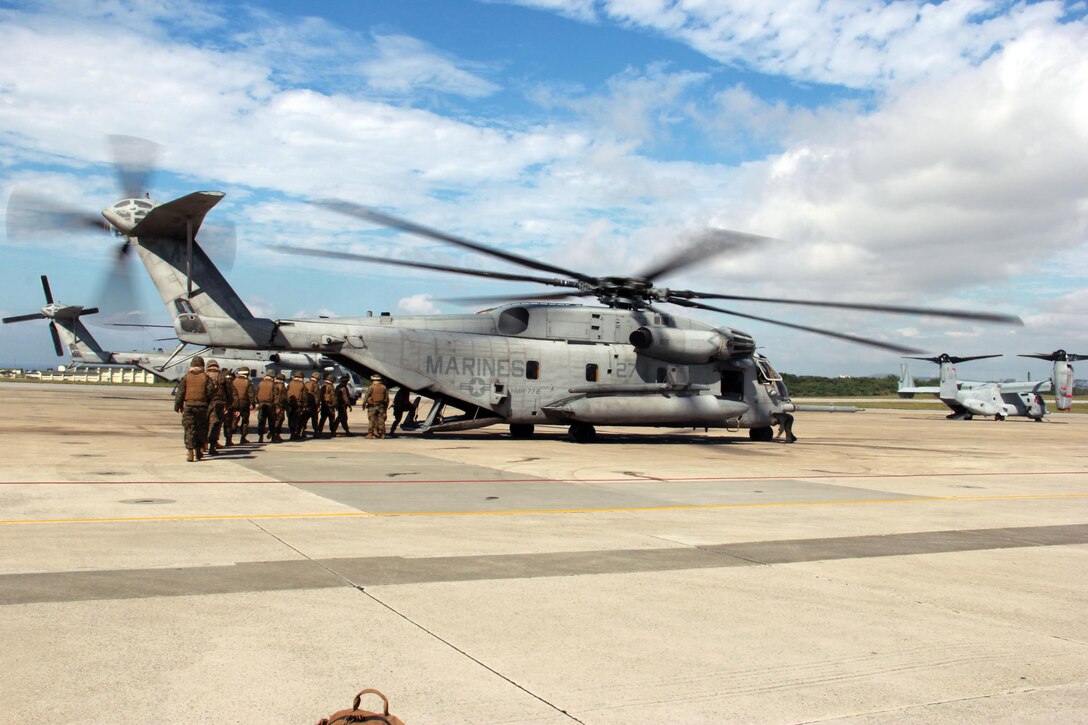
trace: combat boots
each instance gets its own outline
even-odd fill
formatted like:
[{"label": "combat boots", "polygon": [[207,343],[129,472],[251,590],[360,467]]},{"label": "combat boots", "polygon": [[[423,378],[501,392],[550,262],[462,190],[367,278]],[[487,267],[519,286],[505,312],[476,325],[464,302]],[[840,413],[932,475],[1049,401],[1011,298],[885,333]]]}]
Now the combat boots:
[{"label": "combat boots", "polygon": [[233,442],[233,436],[231,435],[225,435],[224,447],[231,447],[234,445]]},{"label": "combat boots", "polygon": [[187,449],[187,462],[193,462],[195,461],[195,457],[194,450],[192,449]]},{"label": "combat boots", "polygon": [[[258,438],[258,442],[259,444],[263,444],[264,440],[264,434],[260,433]],[[244,443],[243,444],[246,442],[244,436],[240,443]]]}]

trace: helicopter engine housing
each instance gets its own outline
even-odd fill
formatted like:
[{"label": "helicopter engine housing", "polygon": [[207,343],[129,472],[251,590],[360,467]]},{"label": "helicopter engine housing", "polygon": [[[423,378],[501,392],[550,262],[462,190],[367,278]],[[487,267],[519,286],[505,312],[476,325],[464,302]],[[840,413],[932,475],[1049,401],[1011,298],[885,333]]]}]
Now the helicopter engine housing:
[{"label": "helicopter engine housing", "polygon": [[719,329],[680,329],[661,326],[642,326],[630,334],[629,341],[640,354],[662,361],[680,364],[704,364],[719,360],[748,356],[754,349],[754,342],[746,334],[738,338],[729,328]]}]

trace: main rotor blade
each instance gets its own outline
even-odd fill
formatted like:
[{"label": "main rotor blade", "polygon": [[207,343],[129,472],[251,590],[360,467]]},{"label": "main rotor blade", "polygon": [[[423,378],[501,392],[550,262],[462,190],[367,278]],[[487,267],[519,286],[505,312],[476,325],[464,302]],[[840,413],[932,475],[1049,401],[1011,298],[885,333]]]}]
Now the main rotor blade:
[{"label": "main rotor blade", "polygon": [[448,298],[441,300],[455,303],[482,304],[529,301],[562,300],[588,296],[592,293],[582,293],[575,291],[562,292],[535,294],[483,296]]},{"label": "main rotor blade", "polygon": [[11,241],[30,239],[43,233],[95,230],[103,231],[108,227],[102,217],[58,202],[50,197],[16,188],[9,197],[6,215],[6,228],[7,238]]},{"label": "main rotor blade", "polygon": [[148,140],[132,136],[118,135],[110,135],[108,139],[111,147],[114,164],[119,184],[126,198],[142,197],[150,191],[149,182],[151,174],[156,166],[163,147]]},{"label": "main rotor blade", "polygon": [[996,323],[1008,323],[1023,327],[1023,322],[1018,316],[995,313],[965,311],[935,308],[878,304],[832,302],[813,300],[803,300],[705,293],[688,290],[669,290],[670,296],[687,299],[717,299],[831,308],[932,316]]},{"label": "main rotor blade", "polygon": [[303,256],[310,256],[358,261],[372,262],[390,265],[432,270],[511,281],[532,282],[552,286],[576,286],[574,282],[567,280],[488,271],[395,259],[329,250],[319,250],[296,247],[288,245],[269,245],[275,251]]},{"label": "main rotor blade", "polygon": [[54,302],[49,283],[46,275],[41,275],[41,281],[47,304],[51,304]]},{"label": "main rotor blade", "polygon": [[561,275],[586,282],[595,282],[594,278],[582,273],[555,266],[458,237],[374,210],[354,203],[336,199],[321,199],[313,202],[314,204],[336,212],[388,227],[469,249],[522,266],[537,270]]},{"label": "main rotor blade", "polygon": [[690,244],[656,265],[644,271],[640,276],[644,279],[649,280],[675,273],[684,268],[726,252],[734,251],[766,242],[780,241],[773,238],[724,229],[709,228],[697,235]]},{"label": "main rotor blade", "polygon": [[41,319],[48,319],[48,316],[40,312],[36,313],[3,318],[2,322],[6,324],[9,323]]},{"label": "main rotor blade", "polygon": [[57,356],[63,356],[63,348],[56,327],[56,323],[51,321],[49,327]]},{"label": "main rotor blade", "polygon": [[734,310],[725,309],[683,299],[670,299],[668,301],[681,306],[703,309],[767,323],[849,341],[898,353],[917,353],[922,351],[916,349],[824,329],[802,325],[741,313]]},{"label": "main rotor blade", "polygon": [[212,258],[221,272],[229,272],[233,267],[237,252],[237,229],[235,223],[231,221],[202,225],[197,236],[197,240],[206,253]]}]

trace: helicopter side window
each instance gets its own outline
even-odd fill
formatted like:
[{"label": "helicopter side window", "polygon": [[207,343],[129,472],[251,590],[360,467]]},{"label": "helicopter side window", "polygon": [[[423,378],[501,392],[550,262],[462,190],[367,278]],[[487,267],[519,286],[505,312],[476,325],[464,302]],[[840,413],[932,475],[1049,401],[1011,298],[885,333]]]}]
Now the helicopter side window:
[{"label": "helicopter side window", "polygon": [[585,378],[587,382],[597,382],[599,379],[599,370],[597,364],[590,363],[586,365]]},{"label": "helicopter side window", "polygon": [[722,370],[721,393],[721,397],[731,399],[742,400],[744,392],[744,376],[743,371],[739,370]]},{"label": "helicopter side window", "polygon": [[666,368],[662,367],[658,367],[656,371],[656,375],[655,379],[657,383],[665,383],[667,380],[667,373]]},{"label": "helicopter side window", "polygon": [[526,363],[526,379],[539,379],[539,361],[529,360]]}]

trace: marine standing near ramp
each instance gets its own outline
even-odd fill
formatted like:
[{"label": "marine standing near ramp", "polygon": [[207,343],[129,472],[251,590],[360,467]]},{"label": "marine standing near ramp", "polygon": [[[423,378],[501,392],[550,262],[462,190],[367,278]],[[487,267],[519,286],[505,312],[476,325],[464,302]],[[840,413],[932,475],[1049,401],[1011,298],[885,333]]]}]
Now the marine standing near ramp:
[{"label": "marine standing near ramp", "polygon": [[212,393],[208,409],[208,421],[209,429],[207,440],[206,450],[209,455],[218,455],[219,436],[231,406],[233,389],[220,372],[220,368],[216,360],[210,360],[207,365],[207,374],[212,384]]},{"label": "marine standing near ramp", "polygon": [[371,375],[371,385],[365,401],[369,419],[369,430],[367,438],[385,438],[385,433],[386,414],[389,403],[389,397],[387,389],[379,375]]},{"label": "marine standing near ramp", "polygon": [[287,406],[286,383],[286,375],[281,372],[276,375],[274,382],[273,397],[274,419],[272,433],[272,441],[277,443],[282,442],[282,429]]},{"label": "marine standing near ramp", "polygon": [[195,356],[192,361],[189,371],[179,381],[175,395],[175,411],[182,414],[185,446],[187,450],[187,461],[191,462],[202,459],[208,428],[208,406],[213,394],[213,383],[204,370],[204,359],[200,356]]},{"label": "marine standing near ramp", "polygon": [[286,409],[289,432],[289,440],[299,440],[303,437],[302,431],[305,424],[303,403],[305,392],[305,387],[302,371],[296,370],[286,388]]}]

